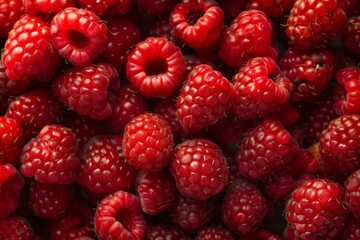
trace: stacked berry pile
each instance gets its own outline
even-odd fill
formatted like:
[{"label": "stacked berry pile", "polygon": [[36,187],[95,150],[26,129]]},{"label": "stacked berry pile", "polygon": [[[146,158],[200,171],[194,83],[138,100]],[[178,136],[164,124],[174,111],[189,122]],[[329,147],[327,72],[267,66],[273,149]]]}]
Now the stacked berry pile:
[{"label": "stacked berry pile", "polygon": [[360,240],[360,2],[356,0],[55,0],[0,0],[0,42],[2,50],[0,60],[0,239],[24,240],[43,239],[66,240],[286,240]]}]

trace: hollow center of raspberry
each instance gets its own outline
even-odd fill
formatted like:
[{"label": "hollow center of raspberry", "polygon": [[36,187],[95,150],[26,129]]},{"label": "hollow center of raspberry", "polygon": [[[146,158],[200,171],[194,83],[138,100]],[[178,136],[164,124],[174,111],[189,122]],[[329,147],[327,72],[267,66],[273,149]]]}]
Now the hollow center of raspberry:
[{"label": "hollow center of raspberry", "polygon": [[118,212],[116,216],[116,220],[121,223],[126,230],[131,231],[133,226],[131,216],[128,210],[127,209],[123,209],[119,211]]},{"label": "hollow center of raspberry", "polygon": [[168,69],[168,65],[166,61],[166,60],[160,58],[158,59],[151,60],[146,63],[144,67],[146,75],[157,75],[161,74],[166,73]]},{"label": "hollow center of raspberry", "polygon": [[89,41],[89,39],[82,33],[78,31],[74,30],[68,30],[68,38],[70,43],[77,48],[84,48],[88,45]]},{"label": "hollow center of raspberry", "polygon": [[192,26],[196,24],[199,19],[204,15],[204,11],[200,10],[193,10],[195,11],[190,11],[188,15],[187,16],[187,23]]}]

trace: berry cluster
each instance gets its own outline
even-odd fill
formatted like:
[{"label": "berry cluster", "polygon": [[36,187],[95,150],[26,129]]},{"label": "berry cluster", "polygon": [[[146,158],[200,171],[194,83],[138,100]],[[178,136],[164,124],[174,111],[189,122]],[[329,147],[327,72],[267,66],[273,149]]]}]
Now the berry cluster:
[{"label": "berry cluster", "polygon": [[30,0],[0,0],[0,43],[2,49],[0,59],[0,239],[29,240],[45,239],[64,240],[343,240],[360,239],[360,2],[355,0]]}]

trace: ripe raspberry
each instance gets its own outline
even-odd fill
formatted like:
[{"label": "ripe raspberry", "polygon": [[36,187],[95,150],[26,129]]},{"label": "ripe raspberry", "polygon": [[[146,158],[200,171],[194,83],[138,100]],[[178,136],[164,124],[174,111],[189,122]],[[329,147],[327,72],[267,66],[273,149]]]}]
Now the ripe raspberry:
[{"label": "ripe raspberry", "polygon": [[134,118],[126,125],[123,137],[123,142],[122,144],[124,157],[128,162],[131,165],[135,167],[139,170],[148,171],[158,171],[163,169],[167,164],[174,147],[174,141],[170,126],[162,116],[154,113],[144,113]]},{"label": "ripe raspberry", "polygon": [[345,201],[347,205],[347,207],[350,211],[355,217],[360,218],[360,200],[359,202],[360,196],[360,169],[358,169],[350,175],[347,179],[345,183]]},{"label": "ripe raspberry", "polygon": [[59,12],[68,7],[76,7],[78,1],[74,0],[63,0],[59,1],[53,0],[22,0],[22,2],[25,12],[26,12],[32,15],[35,15],[39,13],[44,13],[52,15],[59,13]]},{"label": "ripe raspberry", "polygon": [[319,97],[324,90],[328,87],[330,80],[331,80],[336,69],[336,59],[334,54],[327,49],[321,48],[314,50],[305,51],[297,47],[293,46],[288,48],[284,55],[279,61],[279,65],[281,69],[291,82],[293,86],[293,91],[291,94],[291,99],[297,102],[301,101],[312,102]]},{"label": "ripe raspberry", "polygon": [[173,7],[169,20],[171,26],[174,30],[174,34],[187,45],[192,48],[201,48],[210,46],[217,42],[223,32],[224,24],[224,13],[216,1],[212,0],[183,0]]},{"label": "ripe raspberry", "polygon": [[34,215],[46,220],[52,220],[56,218],[62,214],[69,206],[71,200],[74,193],[74,189],[73,185],[59,185],[42,183],[34,180],[32,180],[29,187],[29,201],[30,207]]},{"label": "ripe raspberry", "polygon": [[145,240],[184,240],[186,239],[184,234],[181,229],[171,225],[167,225],[159,223],[148,226],[146,232]]},{"label": "ripe raspberry", "polygon": [[207,139],[191,139],[183,142],[176,146],[170,164],[170,171],[176,182],[176,186],[182,195],[196,199],[203,200],[210,198],[213,195],[220,193],[228,183],[228,171],[227,162],[219,146]]},{"label": "ripe raspberry", "polygon": [[286,129],[277,120],[269,119],[265,119],[247,131],[243,140],[242,141],[237,154],[237,161],[239,165],[239,170],[242,175],[252,180],[258,180],[266,178],[285,167],[291,160],[294,156],[294,152],[298,149],[298,145],[296,141]]},{"label": "ripe raspberry", "polygon": [[345,12],[347,17],[349,18],[353,16],[358,15],[360,12],[360,2],[356,0],[338,0],[337,5],[338,7],[343,9]]},{"label": "ripe raspberry", "polygon": [[280,70],[273,59],[266,57],[258,57],[254,58],[241,68],[237,74],[232,79],[236,93],[232,109],[235,115],[243,119],[250,119],[263,117],[271,113],[288,104],[290,96],[291,88],[289,80],[285,77],[281,75]]},{"label": "ripe raspberry", "polygon": [[16,166],[19,164],[19,160],[24,143],[24,139],[20,124],[16,120],[9,118],[0,116],[0,163],[8,163],[12,164]]},{"label": "ripe raspberry", "polygon": [[117,91],[120,87],[120,82],[118,74],[115,68],[111,65],[103,63],[98,64],[92,64],[82,67],[74,67],[65,72],[58,75],[54,80],[52,88],[54,93],[60,101],[75,111],[82,115],[85,115],[93,118],[97,120],[103,120],[111,116],[112,108],[108,100],[109,91]]},{"label": "ripe raspberry", "polygon": [[154,17],[162,15],[163,16],[168,16],[172,10],[175,5],[177,4],[177,0],[136,0],[137,6],[141,11],[149,15]]},{"label": "ripe raspberry", "polygon": [[148,33],[147,35],[148,37],[152,37],[163,38],[171,42],[175,45],[182,49],[182,48],[186,47],[181,40],[177,38],[174,34],[174,32],[169,23],[169,18],[167,17],[161,17],[163,18],[154,19],[150,25],[148,29]]},{"label": "ripe raspberry", "polygon": [[214,70],[209,66],[205,64],[200,64],[193,68],[191,72],[189,73],[183,86],[179,93],[176,104],[177,108],[176,114],[180,121],[183,127],[192,130],[199,130],[204,128],[209,125],[215,124],[218,120],[225,117],[230,110],[235,94],[234,87],[227,79],[222,76],[220,72]]},{"label": "ripe raspberry", "polygon": [[95,231],[99,240],[106,239],[143,239],[146,231],[146,222],[140,207],[139,199],[134,195],[128,192],[118,191],[109,195],[101,201],[96,210],[94,218]]},{"label": "ripe raspberry", "polygon": [[275,17],[275,18],[284,16],[284,14],[289,12],[292,8],[293,7],[296,0],[279,0],[275,1],[257,0],[250,0],[250,1],[247,6],[247,9],[256,9],[261,11],[265,13],[267,16],[271,17]]},{"label": "ripe raspberry", "polygon": [[69,184],[75,181],[80,165],[80,161],[76,154],[77,152],[77,147],[75,144],[75,134],[69,129],[61,125],[47,125],[42,128],[39,134],[27,143],[23,149],[21,157],[21,163],[22,161],[21,170],[22,174],[27,177],[35,177],[36,180],[40,182],[52,184]]},{"label": "ripe raspberry", "polygon": [[211,226],[206,226],[197,231],[197,233],[195,237],[195,240],[204,240],[208,239],[217,240],[231,240],[235,239],[235,238],[231,232],[227,229],[219,225],[220,226],[213,225],[209,225]]},{"label": "ripe raspberry", "polygon": [[106,26],[96,14],[88,10],[71,7],[68,7],[54,16],[51,23],[51,30],[52,44],[58,51],[60,55],[66,59],[72,64],[78,66],[83,66],[87,65],[100,56],[104,48],[106,40],[107,28]]},{"label": "ripe raspberry", "polygon": [[338,233],[335,239],[336,240],[355,240],[360,239],[360,219],[352,216],[351,214],[346,221],[345,224],[344,228]]},{"label": "ripe raspberry", "polygon": [[9,106],[5,115],[6,117],[15,119],[22,127],[22,131],[26,141],[27,141],[36,136],[42,128],[46,125],[54,124],[59,123],[64,107],[51,92],[50,90],[43,88],[39,88],[26,93],[22,94],[18,96],[10,102]]},{"label": "ripe raspberry", "polygon": [[98,193],[111,193],[120,190],[129,190],[134,186],[136,174],[136,170],[126,162],[122,152],[122,139],[120,136],[110,135],[105,136],[96,136],[90,139],[83,149],[81,156],[81,168],[77,179],[79,184],[90,191]]},{"label": "ripe raspberry", "polygon": [[176,199],[178,194],[175,184],[174,180],[170,174],[166,171],[161,171],[157,172],[151,173],[144,172],[140,174],[137,186],[137,192],[139,196],[140,201],[142,210],[147,214],[154,215],[163,212],[169,208],[173,203]]},{"label": "ripe raspberry", "polygon": [[0,189],[1,193],[0,198],[0,218],[4,218],[18,208],[19,202],[20,193],[21,189],[25,186],[24,178],[17,170],[13,165],[9,164],[4,164],[0,163]]},{"label": "ripe raspberry", "polygon": [[9,33],[13,27],[16,21],[18,21],[23,14],[24,12],[23,6],[21,2],[16,0],[0,0],[0,26],[2,26],[0,29],[0,36],[3,37],[7,37]]},{"label": "ripe raspberry", "polygon": [[126,73],[129,80],[140,92],[142,95],[150,97],[163,98],[170,96],[180,85],[183,80],[185,72],[186,71],[183,56],[179,48],[169,41],[163,38],[156,38],[150,37],[145,40],[137,44],[136,46],[129,55],[126,69]]},{"label": "ripe raspberry", "polygon": [[115,3],[108,8],[108,12],[103,15],[114,16],[119,16],[119,14],[126,14],[130,15],[134,13],[132,11],[131,13],[132,0],[116,0]]},{"label": "ripe raspberry", "polygon": [[8,36],[5,45],[4,52],[2,53],[1,60],[5,67],[7,76],[12,80],[18,80],[25,76],[34,78],[39,81],[45,82],[51,80],[60,63],[60,58],[58,53],[54,49],[51,43],[51,36],[50,27],[43,21],[39,18],[28,14],[24,14],[20,18],[14,25]]},{"label": "ripe raspberry", "polygon": [[276,60],[278,56],[278,50],[272,40],[273,30],[273,24],[263,12],[258,10],[253,9],[253,10],[242,11],[238,16],[225,31],[222,37],[219,53],[221,59],[228,64],[233,67],[239,68],[250,59],[254,57],[269,57]]},{"label": "ripe raspberry", "polygon": [[292,43],[303,47],[318,46],[322,45],[335,38],[345,25],[346,21],[346,14],[341,8],[337,7],[337,0],[323,0],[317,1],[297,0],[290,12],[290,15],[287,20],[287,25],[286,33]]},{"label": "ripe raspberry", "polygon": [[282,240],[284,239],[276,234],[264,229],[259,229],[254,232],[241,237],[240,240],[255,240],[253,239],[260,240]]},{"label": "ripe raspberry", "polygon": [[221,204],[221,220],[226,226],[237,234],[242,235],[248,234],[254,231],[260,226],[264,219],[267,212],[266,201],[264,197],[261,192],[256,185],[251,182],[241,178],[232,182],[228,187],[224,197]]},{"label": "ripe raspberry", "polygon": [[21,216],[17,215],[13,215],[7,218],[0,219],[0,238],[6,240],[14,239],[29,240],[36,239],[35,235],[33,231],[32,227],[27,219]]},{"label": "ripe raspberry", "polygon": [[117,2],[117,0],[78,0],[79,4],[81,8],[86,10],[91,11],[98,15],[102,15],[103,14]]},{"label": "ripe raspberry", "polygon": [[346,25],[344,30],[343,32],[343,36],[342,41],[343,45],[347,51],[357,57],[360,57],[360,26],[359,28],[360,22],[360,15],[356,16],[354,16],[347,19]]},{"label": "ripe raspberry", "polygon": [[344,192],[340,185],[327,179],[315,179],[306,181],[296,189],[294,191],[286,203],[285,214],[286,219],[296,238],[297,239],[333,239],[337,233],[344,225],[347,215],[346,209],[342,203],[344,199]]},{"label": "ripe raspberry", "polygon": [[341,69],[336,72],[336,79],[338,83],[334,89],[335,100],[333,108],[338,115],[345,115],[356,114],[360,113],[360,108],[359,104],[360,98],[359,94],[360,80],[360,68],[351,67]]}]

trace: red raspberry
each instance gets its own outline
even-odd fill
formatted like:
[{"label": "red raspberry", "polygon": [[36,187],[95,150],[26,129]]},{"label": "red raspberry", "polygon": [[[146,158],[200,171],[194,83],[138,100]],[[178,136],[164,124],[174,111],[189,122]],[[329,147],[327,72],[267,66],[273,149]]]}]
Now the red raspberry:
[{"label": "red raspberry", "polygon": [[337,5],[338,7],[343,9],[345,11],[346,15],[348,18],[359,14],[360,12],[360,2],[357,0],[338,0]]},{"label": "red raspberry", "polygon": [[80,185],[93,192],[100,193],[111,193],[120,190],[129,190],[135,185],[136,170],[126,162],[122,152],[122,139],[120,136],[110,135],[108,136],[96,136],[90,139],[83,149],[81,156],[81,168],[77,179]]},{"label": "red raspberry", "polygon": [[299,102],[299,101],[312,102],[320,96],[323,91],[327,88],[336,68],[336,59],[334,54],[328,50],[323,48],[319,48],[315,50],[304,51],[297,47],[293,46],[288,48],[284,55],[279,61],[279,65],[281,69],[291,82],[293,86],[293,91],[291,95],[292,100]]},{"label": "red raspberry", "polygon": [[154,215],[163,212],[169,208],[173,203],[176,199],[178,194],[175,184],[174,180],[170,174],[166,171],[161,171],[152,173],[144,172],[140,174],[137,186],[137,192],[139,195],[142,210],[147,214]]},{"label": "red raspberry", "polygon": [[286,129],[277,120],[269,119],[265,119],[257,124],[254,128],[249,129],[245,135],[238,150],[237,157],[237,161],[239,165],[239,170],[242,175],[252,180],[258,180],[266,178],[285,167],[291,160],[294,156],[294,151],[298,150],[298,145],[296,141]]},{"label": "red raspberry", "polygon": [[83,9],[94,12],[95,14],[100,15],[106,13],[109,8],[114,7],[111,5],[113,5],[118,1],[116,0],[78,0],[80,7]]},{"label": "red raspberry", "polygon": [[52,43],[55,48],[58,49],[59,54],[66,59],[72,64],[78,66],[83,66],[87,65],[100,56],[104,48],[106,41],[107,28],[105,23],[94,13],[88,10],[71,7],[69,7],[60,12],[53,17],[51,24],[51,29]]},{"label": "red raspberry", "polygon": [[21,157],[21,171],[25,177],[35,177],[36,180],[44,183],[55,184],[69,184],[75,181],[80,165],[80,161],[76,154],[77,153],[77,149],[75,145],[75,134],[69,129],[61,125],[47,125],[42,128],[39,134],[27,143],[23,149]]},{"label": "red raspberry", "polygon": [[182,195],[196,199],[203,200],[210,198],[213,195],[220,193],[228,183],[228,171],[227,162],[219,146],[207,139],[191,139],[183,142],[176,146],[170,164],[170,171],[176,182],[176,186]]},{"label": "red raspberry", "polygon": [[69,206],[71,200],[74,193],[74,189],[73,185],[59,185],[42,183],[34,180],[31,181],[29,188],[29,201],[30,207],[34,215],[46,220],[52,220],[56,218],[62,214]]},{"label": "red raspberry", "polygon": [[0,218],[4,218],[18,208],[19,202],[20,193],[21,189],[25,186],[24,178],[17,170],[13,165],[9,164],[4,164],[0,163],[0,189],[1,193],[0,198]]},{"label": "red raspberry", "polygon": [[297,239],[333,239],[337,233],[344,225],[347,215],[346,209],[343,204],[344,198],[344,192],[340,185],[327,179],[315,179],[306,181],[296,189],[294,191],[286,203],[285,214],[286,219],[296,238]]},{"label": "red raspberry", "polygon": [[343,36],[342,40],[343,45],[347,51],[357,57],[360,57],[360,26],[359,28],[360,22],[360,15],[356,16],[354,16],[347,19],[346,25],[344,30],[343,32]]},{"label": "red raspberry", "polygon": [[117,16],[120,14],[127,14],[131,15],[132,14],[131,10],[132,2],[134,1],[130,0],[116,0],[115,3],[108,8],[108,13],[107,11],[106,15],[111,16]]},{"label": "red raspberry", "polygon": [[252,10],[242,11],[238,16],[224,32],[220,46],[219,55],[222,60],[233,67],[239,68],[250,59],[254,57],[269,57],[275,60],[277,59],[279,53],[276,47],[272,41],[273,29],[273,24],[263,12],[258,10]]},{"label": "red raspberry", "polygon": [[287,105],[289,101],[291,89],[290,82],[286,77],[282,76],[276,63],[273,59],[266,57],[257,57],[254,58],[241,68],[237,74],[233,78],[233,83],[235,87],[236,94],[232,108],[235,115],[243,119],[250,119],[263,117]]},{"label": "red raspberry", "polygon": [[14,119],[0,116],[0,163],[8,163],[12,164],[16,166],[19,164],[19,160],[24,143],[24,139],[20,124]]},{"label": "red raspberry", "polygon": [[0,238],[6,240],[14,239],[29,240],[36,239],[35,235],[33,231],[32,227],[27,219],[21,216],[17,215],[13,215],[7,218],[0,219]]},{"label": "red raspberry", "polygon": [[3,37],[7,37],[9,33],[13,27],[16,21],[18,21],[22,15],[24,11],[23,6],[21,2],[17,0],[0,0],[0,26],[2,26],[0,29],[0,36]]},{"label": "red raspberry", "polygon": [[212,69],[217,70],[217,66],[213,62],[206,58],[200,57],[197,55],[193,55],[187,54],[189,55],[184,55],[184,61],[186,66],[187,74],[193,70],[196,66],[201,64],[205,64],[211,67]]},{"label": "red raspberry", "polygon": [[344,11],[337,6],[337,0],[323,0],[317,1],[301,0],[297,0],[290,12],[290,15],[287,20],[287,25],[286,33],[292,43],[303,47],[318,46],[325,44],[330,40],[334,39],[343,28],[346,22],[346,15]]},{"label": "red raspberry", "polygon": [[174,141],[170,126],[162,116],[154,113],[144,113],[134,118],[126,125],[123,137],[123,153],[125,158],[129,164],[135,167],[139,170],[150,171],[158,171],[163,169],[167,164],[174,147]]},{"label": "red raspberry", "polygon": [[351,67],[341,69],[336,72],[336,79],[338,83],[334,88],[335,98],[334,108],[335,112],[339,115],[345,115],[356,114],[360,113],[360,108],[359,104],[360,98],[359,94],[360,82],[360,68]]},{"label": "red raspberry", "polygon": [[215,124],[219,119],[224,118],[231,108],[231,107],[235,93],[233,85],[219,72],[214,70],[209,66],[205,64],[200,64],[193,68],[191,72],[188,75],[185,83],[179,93],[177,100],[177,109],[176,114],[180,121],[183,127],[192,130],[199,130],[204,128],[209,125]]},{"label": "red raspberry", "polygon": [[350,175],[347,179],[345,183],[345,201],[347,205],[347,207],[350,211],[355,217],[360,218],[360,169],[358,169]]},{"label": "red raspberry", "polygon": [[175,202],[171,207],[169,211],[169,215],[172,222],[177,226],[181,227],[184,231],[189,232],[193,232],[209,224],[217,217],[218,211],[218,206],[220,203],[220,199],[216,197],[213,197],[203,201],[185,197],[180,195]]},{"label": "red raspberry", "polygon": [[185,47],[182,41],[175,36],[174,32],[169,23],[169,18],[167,17],[162,17],[164,18],[154,19],[148,29],[148,37],[152,37],[163,38],[171,42],[180,48],[184,48]]},{"label": "red raspberry", "polygon": [[254,232],[241,237],[240,240],[255,240],[253,239],[260,240],[282,240],[284,239],[276,234],[264,229],[259,229]]},{"label": "red raspberry", "polygon": [[139,199],[134,195],[128,192],[118,191],[109,195],[101,201],[96,210],[94,218],[95,231],[99,240],[106,239],[143,239],[146,231],[146,223],[142,211],[141,211]]},{"label": "red raspberry", "polygon": [[179,48],[169,41],[163,38],[156,38],[150,37],[145,40],[137,44],[136,46],[129,55],[126,69],[126,73],[129,80],[140,92],[142,95],[150,97],[163,98],[170,96],[180,85],[183,80],[185,72],[186,71],[183,56]]},{"label": "red raspberry", "polygon": [[235,239],[234,235],[227,229],[221,226],[209,225],[211,226],[206,226],[197,231],[197,233],[195,237],[195,240],[204,240],[208,239],[217,240],[231,240]]},{"label": "red raspberry", "polygon": [[351,214],[346,221],[345,224],[344,228],[338,233],[335,239],[336,240],[355,240],[360,239],[360,219],[352,216]]},{"label": "red raspberry", "polygon": [[15,119],[21,126],[26,141],[36,136],[41,129],[46,125],[54,124],[59,123],[60,118],[63,112],[64,107],[51,92],[50,90],[43,88],[39,88],[26,93],[22,94],[18,96],[10,102],[9,106],[5,115],[6,117]]},{"label": "red raspberry", "polygon": [[266,201],[264,197],[261,192],[256,185],[251,182],[241,178],[232,182],[227,189],[227,190],[221,204],[221,220],[226,226],[237,234],[242,235],[248,234],[254,231],[260,226],[264,219],[267,212]]},{"label": "red raspberry", "polygon": [[82,115],[85,115],[93,118],[97,120],[103,120],[111,116],[112,108],[108,100],[109,91],[117,91],[120,87],[120,82],[118,74],[115,68],[111,65],[103,63],[98,64],[92,64],[82,67],[74,67],[65,72],[58,75],[54,80],[52,88],[54,93],[60,101],[75,111]]},{"label": "red raspberry", "polygon": [[154,17],[162,15],[163,16],[168,16],[172,10],[175,5],[177,4],[177,0],[136,0],[137,5],[140,10],[145,13],[149,15]]},{"label": "red raspberry", "polygon": [[145,240],[184,240],[186,239],[184,234],[181,229],[171,225],[167,225],[159,223],[158,224],[154,224],[147,227],[146,233]]},{"label": "red raspberry", "polygon": [[59,1],[53,0],[22,0],[25,12],[29,13],[32,15],[36,15],[37,13],[56,14],[68,7],[74,7],[78,4],[76,0],[63,0]]},{"label": "red raspberry", "polygon": [[18,80],[25,76],[34,78],[40,81],[45,82],[51,80],[60,63],[60,58],[58,53],[56,52],[51,44],[51,36],[50,27],[43,21],[39,18],[28,14],[24,14],[20,18],[14,25],[6,41],[4,51],[1,57],[2,62],[6,68],[6,73],[9,78],[13,80]]},{"label": "red raspberry", "polygon": [[266,0],[250,0],[250,1],[247,6],[247,9],[256,9],[264,12],[267,16],[271,17],[275,17],[275,18],[284,16],[284,14],[289,12],[292,8],[293,7],[296,0],[275,0],[277,1],[271,0],[272,1]]},{"label": "red raspberry", "polygon": [[201,48],[210,46],[217,42],[223,32],[224,24],[224,14],[218,3],[214,0],[181,0],[172,10],[169,20],[171,26],[174,30],[175,36],[192,48]]}]

